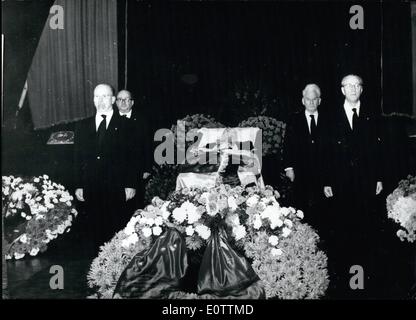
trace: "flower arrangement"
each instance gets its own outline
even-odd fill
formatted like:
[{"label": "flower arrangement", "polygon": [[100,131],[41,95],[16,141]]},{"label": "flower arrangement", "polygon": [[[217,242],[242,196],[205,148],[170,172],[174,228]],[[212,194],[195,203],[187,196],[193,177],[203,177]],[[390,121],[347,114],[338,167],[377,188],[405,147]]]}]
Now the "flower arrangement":
[{"label": "flower arrangement", "polygon": [[416,177],[410,176],[410,175],[405,179],[400,181],[398,186],[387,198],[387,205],[388,217],[399,223],[402,228],[397,231],[397,235],[402,241],[406,240],[412,242],[416,240]]},{"label": "flower arrangement", "polygon": [[271,117],[265,116],[258,116],[256,117],[251,117],[245,120],[238,124],[238,127],[259,127],[262,131],[262,152],[264,156],[271,154],[279,154],[282,150],[284,136],[285,134],[286,124]]},{"label": "flower arrangement", "polygon": [[[143,241],[149,245],[168,228],[175,228],[183,234],[188,250],[196,250],[204,246],[209,239],[214,228],[224,228],[232,245],[244,253],[246,257],[252,260],[252,264],[262,281],[266,290],[267,297],[290,298],[319,298],[325,293],[328,283],[325,254],[317,249],[318,235],[309,227],[301,223],[303,212],[290,207],[281,207],[278,202],[279,193],[268,186],[264,189],[253,187],[244,188],[240,186],[232,187],[223,184],[209,189],[183,189],[172,193],[166,201],[156,197],[144,210],[138,210],[125,229],[125,233],[130,234],[128,240],[115,238],[111,241],[124,241],[133,247],[140,242],[139,248],[144,248]],[[93,262],[89,278],[91,284],[99,285],[101,291],[111,290],[108,280],[103,289],[102,274],[97,278],[96,266]],[[116,260],[119,265],[108,269],[121,268],[120,261],[125,255],[119,247]],[[195,298],[195,294],[178,293],[177,297],[186,298]],[[97,259],[102,260],[105,255],[102,251]],[[299,289],[292,293],[294,287]]]},{"label": "flower arrangement", "polygon": [[42,176],[26,178],[21,177],[7,176],[2,176],[2,191],[3,211],[5,227],[6,255],[6,259],[21,259],[27,254],[35,256],[40,252],[46,251],[48,243],[62,234],[69,231],[72,224],[73,219],[78,215],[72,203],[73,198],[66,189],[62,185],[52,182],[46,174]]}]

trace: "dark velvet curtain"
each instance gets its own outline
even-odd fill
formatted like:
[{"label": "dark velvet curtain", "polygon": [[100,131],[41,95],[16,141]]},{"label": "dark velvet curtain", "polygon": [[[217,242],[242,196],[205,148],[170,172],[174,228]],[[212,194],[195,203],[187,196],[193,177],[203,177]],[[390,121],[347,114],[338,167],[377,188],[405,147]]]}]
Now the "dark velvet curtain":
[{"label": "dark velvet curtain", "polygon": [[99,83],[108,83],[117,89],[118,71],[117,16],[117,0],[57,0],[54,4],[62,6],[64,10],[64,29],[51,29],[49,23],[52,13],[46,22],[28,74],[28,96],[35,130],[88,117],[94,113],[92,101],[94,87]]},{"label": "dark velvet curtain", "polygon": [[381,113],[381,87],[380,56],[381,50],[380,3],[362,3],[365,13],[365,30],[351,30],[349,26],[351,3],[260,2],[196,3],[171,3],[164,7],[136,1],[128,1],[128,86],[136,95],[136,104],[148,117],[152,128],[168,127],[177,119],[189,114],[201,112],[211,114],[227,125],[235,125],[242,120],[239,111],[231,108],[232,95],[236,87],[248,82],[254,89],[259,88],[278,98],[279,104],[272,110],[268,110],[269,115],[282,119],[288,113],[301,108],[301,92],[306,83],[313,82],[320,84],[322,92],[322,108],[332,108],[343,101],[340,86],[341,77],[349,73],[361,74],[365,82],[365,91],[363,98],[371,102],[371,108]]}]

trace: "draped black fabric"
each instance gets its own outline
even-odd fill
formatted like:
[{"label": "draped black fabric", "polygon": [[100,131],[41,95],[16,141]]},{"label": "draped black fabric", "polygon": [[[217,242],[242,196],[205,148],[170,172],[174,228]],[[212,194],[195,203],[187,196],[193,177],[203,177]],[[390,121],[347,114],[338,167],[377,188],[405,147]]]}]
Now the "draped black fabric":
[{"label": "draped black fabric", "polygon": [[180,285],[188,266],[185,241],[177,230],[170,229],[159,237],[150,249],[138,253],[132,260],[123,272],[119,279],[114,292],[114,297],[127,298],[135,298],[150,299],[167,298],[169,294],[174,291],[180,290]]},{"label": "draped black fabric", "polygon": [[181,234],[175,229],[169,229],[157,239],[150,249],[142,251],[135,256],[120,276],[114,292],[114,298],[121,298],[162,299],[169,298],[170,294],[197,286],[197,294],[204,298],[259,299],[265,298],[265,293],[258,277],[247,260],[236,252],[229,244],[224,230],[214,230],[200,262],[197,282],[196,286],[183,281],[193,279],[189,274],[195,272],[188,265],[188,254],[185,242]]},{"label": "draped black fabric", "polygon": [[214,232],[209,241],[202,260],[198,280],[198,293],[220,298],[259,299],[265,299],[265,290],[261,287],[259,278],[252,268],[247,259],[238,254],[229,244],[227,240],[227,236],[224,229],[214,230]]}]

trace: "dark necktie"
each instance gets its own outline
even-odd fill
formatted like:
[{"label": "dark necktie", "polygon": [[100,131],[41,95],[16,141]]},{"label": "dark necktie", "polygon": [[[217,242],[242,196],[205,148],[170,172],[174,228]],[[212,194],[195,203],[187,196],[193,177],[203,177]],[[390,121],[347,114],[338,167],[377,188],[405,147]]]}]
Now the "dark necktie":
[{"label": "dark necktie", "polygon": [[353,113],[352,120],[352,130],[356,130],[358,123],[358,119],[357,110],[356,108],[352,108]]},{"label": "dark necktie", "polygon": [[103,144],[106,131],[106,115],[101,115],[103,119],[100,124],[97,131],[98,145],[101,147]]},{"label": "dark necktie", "polygon": [[310,115],[311,120],[310,125],[310,133],[312,137],[314,137],[316,133],[316,129],[317,129],[315,120],[314,115]]}]

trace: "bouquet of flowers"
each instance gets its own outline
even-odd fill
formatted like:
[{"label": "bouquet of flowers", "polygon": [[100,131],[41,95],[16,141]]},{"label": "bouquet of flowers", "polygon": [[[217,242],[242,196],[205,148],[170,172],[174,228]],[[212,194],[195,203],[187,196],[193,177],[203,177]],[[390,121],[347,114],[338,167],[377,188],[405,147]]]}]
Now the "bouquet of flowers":
[{"label": "bouquet of flowers", "polygon": [[[269,186],[264,189],[253,187],[244,188],[240,186],[232,187],[223,184],[209,189],[183,189],[172,193],[166,201],[156,197],[144,210],[138,210],[125,229],[125,233],[130,234],[127,240],[121,240],[133,246],[140,242],[149,246],[168,228],[175,228],[183,234],[188,250],[197,250],[206,244],[214,229],[221,228],[225,230],[232,245],[244,253],[245,257],[252,261],[252,265],[262,281],[268,298],[318,298],[324,294],[328,284],[328,279],[326,267],[327,262],[325,254],[317,249],[318,235],[309,227],[301,223],[303,212],[290,207],[281,207],[278,202],[279,194]],[[90,283],[96,285],[101,283],[94,272],[90,272]],[[196,298],[196,294],[178,294],[177,297],[186,298]],[[126,255],[119,252],[116,264]],[[103,259],[102,251],[97,259]],[[107,285],[104,290],[111,290]]]},{"label": "bouquet of flowers", "polygon": [[286,126],[286,124],[271,117],[265,116],[258,116],[256,117],[251,117],[245,120],[238,124],[238,127],[259,127],[262,131],[262,150],[263,156],[270,154],[276,154],[281,153],[282,149]]},{"label": "bouquet of flowers", "polygon": [[3,211],[5,227],[6,255],[6,259],[21,259],[27,254],[34,256],[40,252],[44,252],[47,248],[48,243],[59,235],[69,231],[72,224],[73,219],[78,215],[72,203],[73,197],[65,189],[62,185],[52,182],[46,174],[42,176],[26,178],[10,176],[2,176],[2,191]]},{"label": "bouquet of flowers", "polygon": [[387,198],[387,205],[388,217],[400,224],[403,229],[397,230],[397,235],[402,241],[406,240],[412,243],[416,238],[416,177],[408,175],[407,179],[400,181],[398,187]]}]

